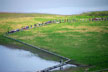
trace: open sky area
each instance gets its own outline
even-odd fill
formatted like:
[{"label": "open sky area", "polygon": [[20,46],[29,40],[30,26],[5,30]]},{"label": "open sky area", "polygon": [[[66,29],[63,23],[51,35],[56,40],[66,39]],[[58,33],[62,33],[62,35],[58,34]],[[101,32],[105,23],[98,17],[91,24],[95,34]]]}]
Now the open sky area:
[{"label": "open sky area", "polygon": [[10,12],[25,13],[45,13],[56,14],[69,15],[74,14],[78,14],[83,12],[94,11],[101,11],[108,10],[108,0],[0,0],[0,12]]}]

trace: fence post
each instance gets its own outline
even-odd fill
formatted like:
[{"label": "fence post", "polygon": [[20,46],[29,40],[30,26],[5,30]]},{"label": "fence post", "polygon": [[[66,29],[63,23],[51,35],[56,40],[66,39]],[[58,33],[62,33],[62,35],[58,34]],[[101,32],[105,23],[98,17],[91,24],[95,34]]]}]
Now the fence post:
[{"label": "fence post", "polygon": [[34,24],[34,29],[36,26],[36,24]]},{"label": "fence post", "polygon": [[67,21],[68,23],[68,18]]},{"label": "fence post", "polygon": [[61,19],[59,19],[60,24],[61,23]]},{"label": "fence post", "polygon": [[[61,59],[60,62],[60,64],[63,64],[63,59]],[[63,66],[60,66],[60,70],[63,70]]]},{"label": "fence post", "polygon": [[89,18],[89,21],[91,21],[91,18]]},{"label": "fence post", "polygon": [[64,22],[66,22],[66,19],[64,19]]}]

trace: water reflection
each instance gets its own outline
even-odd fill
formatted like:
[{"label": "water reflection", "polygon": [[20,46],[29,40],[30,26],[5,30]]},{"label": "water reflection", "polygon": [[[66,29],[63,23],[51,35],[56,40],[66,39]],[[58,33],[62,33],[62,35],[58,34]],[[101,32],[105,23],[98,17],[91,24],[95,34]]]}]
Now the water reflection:
[{"label": "water reflection", "polygon": [[30,53],[32,52],[20,49],[9,48],[5,46],[0,45],[0,72],[32,72],[44,69],[48,67],[53,66],[59,64],[59,62],[49,60],[45,60],[45,59],[39,57],[38,54]]}]

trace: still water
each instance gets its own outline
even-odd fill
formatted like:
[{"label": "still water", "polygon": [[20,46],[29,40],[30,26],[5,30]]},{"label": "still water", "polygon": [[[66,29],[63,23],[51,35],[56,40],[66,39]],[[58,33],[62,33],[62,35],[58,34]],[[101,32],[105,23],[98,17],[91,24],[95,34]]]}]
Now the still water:
[{"label": "still water", "polygon": [[29,51],[24,50],[20,49],[10,48],[9,47],[0,45],[0,72],[35,72],[39,70],[45,69],[45,68],[53,66],[59,64],[59,62],[48,60],[46,60],[38,56],[38,54],[35,54]]}]

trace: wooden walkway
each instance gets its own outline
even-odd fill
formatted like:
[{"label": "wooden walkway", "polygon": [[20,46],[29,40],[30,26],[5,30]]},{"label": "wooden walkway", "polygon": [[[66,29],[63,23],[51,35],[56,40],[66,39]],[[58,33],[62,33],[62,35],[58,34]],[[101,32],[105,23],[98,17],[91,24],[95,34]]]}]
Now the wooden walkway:
[{"label": "wooden walkway", "polygon": [[71,59],[67,60],[64,62],[54,66],[47,68],[43,70],[37,71],[38,72],[49,72],[54,69],[59,68],[65,65],[70,61],[72,60],[69,60]]}]

